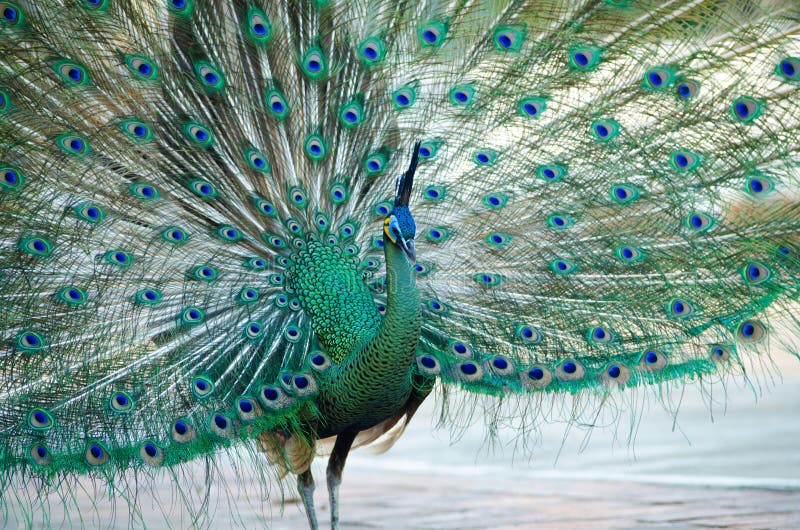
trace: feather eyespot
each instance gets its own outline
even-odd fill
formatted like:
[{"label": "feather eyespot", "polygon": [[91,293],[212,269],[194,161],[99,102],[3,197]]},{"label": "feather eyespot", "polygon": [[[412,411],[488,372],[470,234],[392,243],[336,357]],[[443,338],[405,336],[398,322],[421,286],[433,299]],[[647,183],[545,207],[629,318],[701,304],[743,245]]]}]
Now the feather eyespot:
[{"label": "feather eyespot", "polygon": [[123,133],[124,133],[129,137],[141,143],[146,142],[152,139],[153,133],[149,125],[141,121],[135,120],[125,120],[120,123],[120,127]]},{"label": "feather eyespot", "polygon": [[767,195],[774,189],[774,185],[771,179],[761,175],[754,175],[747,178],[745,189],[752,197],[759,197]]},{"label": "feather eyespot", "polygon": [[364,118],[364,109],[361,103],[357,101],[352,101],[345,104],[341,109],[339,113],[340,121],[345,128],[350,129],[355,128],[363,122]]},{"label": "feather eyespot", "polygon": [[291,204],[298,208],[302,209],[306,207],[308,203],[308,199],[305,190],[297,186],[294,186],[288,190],[288,197],[291,202]]},{"label": "feather eyespot", "polygon": [[210,130],[202,125],[193,122],[189,122],[183,126],[184,133],[193,143],[202,147],[207,147],[214,144],[214,137]]},{"label": "feather eyespot", "polygon": [[133,410],[134,406],[134,401],[128,393],[124,392],[116,392],[109,397],[108,404],[109,408],[114,412],[121,413],[127,413]]},{"label": "feather eyespot", "polygon": [[519,51],[525,39],[525,34],[521,27],[514,27],[509,26],[505,27],[499,27],[495,29],[493,39],[496,49],[506,52],[510,52]]},{"label": "feather eyespot", "polygon": [[642,250],[633,246],[622,246],[615,250],[615,254],[618,259],[624,263],[629,264],[635,263],[644,260],[646,256],[645,252]]},{"label": "feather eyespot", "polygon": [[157,305],[161,301],[163,294],[158,290],[154,288],[146,288],[137,292],[134,297],[134,301],[139,304],[151,306]]},{"label": "feather eyespot", "polygon": [[165,450],[152,441],[146,441],[140,445],[139,452],[139,456],[142,462],[151,466],[161,466],[165,457]]},{"label": "feather eyespot", "polygon": [[282,92],[281,92],[276,89],[271,89],[266,92],[265,97],[268,111],[275,117],[280,120],[286,117],[290,111],[290,107],[285,98]]},{"label": "feather eyespot", "polygon": [[187,15],[191,13],[192,7],[192,0],[166,0],[168,4],[169,10],[179,15]]},{"label": "feather eyespot", "polygon": [[75,62],[64,60],[59,60],[54,65],[54,70],[65,83],[74,86],[79,86],[86,85],[89,81],[89,74],[85,67]]},{"label": "feather eyespot", "polygon": [[244,158],[249,167],[254,170],[263,173],[269,173],[270,166],[268,160],[262,153],[255,149],[249,149],[244,152]]},{"label": "feather eyespot", "polygon": [[0,168],[0,191],[7,192],[12,192],[20,190],[24,184],[26,179],[23,173],[19,169],[11,167]]},{"label": "feather eyespot", "polygon": [[572,273],[578,270],[578,267],[576,263],[570,260],[562,258],[558,258],[550,262],[550,266],[551,270],[557,274],[562,275],[567,275]]},{"label": "feather eyespot", "polygon": [[242,287],[237,296],[237,301],[241,303],[252,303],[257,301],[260,296],[260,292],[256,287],[246,286]]},{"label": "feather eyespot", "polygon": [[189,182],[188,185],[189,190],[196,194],[200,199],[209,200],[215,199],[218,195],[218,191],[216,187],[208,181],[196,179]]},{"label": "feather eyespot", "polygon": [[361,59],[366,65],[371,66],[381,62],[385,56],[386,50],[383,41],[376,37],[370,37],[361,42],[358,47],[359,52]]},{"label": "feather eyespot", "polygon": [[712,344],[709,349],[709,357],[712,361],[721,363],[729,360],[732,350],[731,346],[724,344]]},{"label": "feather eyespot", "polygon": [[75,206],[73,210],[75,214],[78,218],[91,224],[97,224],[101,222],[105,219],[106,215],[105,211],[98,205],[91,203],[83,203]]},{"label": "feather eyespot", "polygon": [[104,445],[96,441],[92,441],[87,444],[85,455],[85,462],[91,466],[96,467],[104,465],[109,461],[109,454]]},{"label": "feather eyespot", "polygon": [[254,340],[259,338],[264,334],[265,329],[264,325],[260,322],[254,321],[250,321],[245,325],[243,334],[246,339],[250,340]]},{"label": "feather eyespot", "polygon": [[569,56],[569,65],[574,69],[585,72],[592,70],[597,66],[601,58],[601,49],[589,46],[577,46],[570,51]]},{"label": "feather eyespot", "polygon": [[80,157],[86,155],[90,151],[88,142],[80,136],[73,134],[64,134],[56,137],[56,145],[65,152],[71,155]]},{"label": "feather eyespot", "polygon": [[794,57],[786,57],[777,64],[775,70],[778,75],[789,81],[797,81],[800,77],[800,58]]},{"label": "feather eyespot", "polygon": [[377,217],[384,217],[388,215],[391,211],[393,206],[391,202],[388,201],[384,201],[379,203],[374,207],[373,211]]},{"label": "feather eyespot", "polygon": [[16,349],[26,353],[34,353],[43,349],[46,345],[44,337],[40,334],[36,332],[28,330],[24,330],[17,334],[14,342]]},{"label": "feather eyespot", "polygon": [[311,79],[317,79],[325,75],[327,71],[327,61],[320,47],[314,46],[306,52],[302,60],[302,68],[307,77]]},{"label": "feather eyespot", "polygon": [[221,239],[226,242],[233,243],[238,242],[244,239],[244,237],[240,230],[230,225],[222,225],[215,230],[216,235]]},{"label": "feather eyespot", "polygon": [[608,142],[619,135],[621,130],[620,124],[614,120],[608,119],[595,120],[591,125],[590,132],[595,139],[603,143]]},{"label": "feather eyespot", "polygon": [[0,12],[1,16],[0,20],[5,24],[12,26],[20,25],[24,19],[24,14],[17,5],[9,2],[0,2]]},{"label": "feather eyespot", "polygon": [[215,390],[215,384],[209,377],[201,375],[193,378],[190,384],[191,391],[195,398],[200,399],[204,399],[212,395]]},{"label": "feather eyespot", "polygon": [[115,249],[107,252],[103,255],[106,262],[121,269],[126,269],[130,267],[134,260],[133,255],[121,249]]},{"label": "feather eyespot", "polygon": [[304,143],[304,150],[306,154],[311,160],[316,161],[324,159],[328,153],[328,147],[322,136],[317,133],[312,133],[307,136]]},{"label": "feather eyespot", "polygon": [[420,44],[424,47],[436,47],[441,46],[445,39],[447,34],[447,25],[442,22],[435,21],[422,25],[418,30],[418,36]]},{"label": "feather eyespot", "polygon": [[639,362],[639,368],[646,372],[651,372],[663,369],[667,364],[667,359],[663,352],[656,350],[648,350],[641,355]]},{"label": "feather eyespot", "polygon": [[346,185],[342,183],[333,183],[330,188],[329,196],[332,202],[336,205],[346,202],[349,197],[348,189]]},{"label": "feather eyespot", "polygon": [[547,225],[552,228],[557,230],[561,230],[569,228],[574,225],[574,218],[568,214],[562,213],[556,213],[551,215],[547,219]]},{"label": "feather eyespot", "polygon": [[623,385],[629,381],[631,376],[630,368],[620,363],[614,363],[607,366],[601,376],[601,380],[608,385]]},{"label": "feather eyespot", "polygon": [[436,155],[441,145],[441,141],[437,140],[427,141],[421,143],[418,151],[421,161],[427,161],[433,159]]},{"label": "feather eyespot", "polygon": [[184,444],[190,442],[195,438],[196,434],[194,427],[187,419],[179,419],[173,423],[171,430],[171,436],[172,440],[180,444]]},{"label": "feather eyespot", "polygon": [[553,376],[550,370],[546,367],[542,365],[534,365],[520,372],[520,379],[523,385],[530,388],[534,388],[538,389],[547,387],[553,381]]},{"label": "feather eyespot", "polygon": [[52,456],[49,450],[45,445],[41,444],[36,444],[31,447],[30,454],[33,461],[37,466],[44,467],[49,466],[52,462]]},{"label": "feather eyespot", "polygon": [[51,255],[53,251],[53,244],[48,240],[42,237],[23,237],[20,241],[18,248],[25,253],[34,257],[47,257]]},{"label": "feather eyespot", "polygon": [[193,327],[201,324],[205,318],[205,312],[200,308],[196,306],[189,306],[181,311],[179,314],[179,319],[181,324],[188,327]]},{"label": "feather eyespot", "polygon": [[423,354],[416,358],[417,363],[417,367],[425,374],[433,376],[438,375],[441,371],[441,365],[438,359],[434,355],[430,354]]},{"label": "feather eyespot", "polygon": [[743,123],[750,123],[760,116],[763,110],[763,105],[759,102],[749,97],[740,97],[732,102],[731,107],[731,115],[734,119],[736,121]]},{"label": "feather eyespot", "polygon": [[585,375],[585,369],[581,363],[573,359],[567,359],[563,361],[556,367],[555,374],[558,380],[566,382],[581,380]]},{"label": "feather eyespot", "polygon": [[742,275],[746,283],[753,285],[759,285],[770,280],[772,273],[769,267],[762,263],[757,261],[753,261],[745,265],[745,266],[742,270]]},{"label": "feather eyespot", "polygon": [[695,312],[695,307],[690,301],[680,298],[674,298],[667,305],[667,313],[669,317],[680,319],[686,318],[692,316]]},{"label": "feather eyespot", "polygon": [[260,9],[252,5],[248,10],[244,23],[245,35],[254,43],[260,45],[266,44],[270,39],[272,35],[272,27],[266,14]]},{"label": "feather eyespot", "polygon": [[328,355],[321,351],[318,350],[311,353],[309,357],[310,366],[315,370],[319,371],[323,371],[328,369],[332,364],[331,360]]},{"label": "feather eyespot", "polygon": [[618,204],[627,204],[637,199],[640,195],[639,189],[629,184],[613,184],[609,192],[612,200]]},{"label": "feather eyespot", "polygon": [[405,86],[393,92],[391,98],[393,105],[396,110],[402,110],[407,109],[414,105],[417,96],[415,88],[412,86]]},{"label": "feather eyespot", "polygon": [[691,171],[697,169],[702,164],[702,159],[699,154],[695,153],[695,152],[683,149],[673,152],[671,156],[671,162],[674,168],[679,171]]},{"label": "feather eyespot", "polygon": [[696,81],[688,80],[680,80],[675,87],[675,93],[679,100],[684,101],[688,101],[694,98],[698,93],[700,89],[700,85]]},{"label": "feather eyespot", "polygon": [[539,178],[547,182],[558,182],[565,178],[567,174],[567,168],[558,164],[547,164],[537,168],[536,173]]},{"label": "feather eyespot", "polygon": [[156,64],[146,57],[141,55],[127,55],[124,59],[127,66],[135,78],[146,81],[151,81],[157,79],[159,74],[159,70]]},{"label": "feather eyespot", "polygon": [[473,162],[477,165],[486,167],[491,166],[496,162],[498,155],[496,151],[489,149],[483,149],[477,151],[473,153],[472,158]]},{"label": "feather eyespot", "polygon": [[467,107],[473,103],[475,96],[475,90],[473,86],[469,85],[459,85],[451,89],[449,95],[451,104],[460,107]]},{"label": "feather eyespot", "polygon": [[28,426],[34,430],[43,431],[49,430],[54,426],[55,422],[50,412],[41,408],[35,408],[28,414]]},{"label": "feather eyespot", "polygon": [[73,306],[78,306],[84,304],[87,300],[86,292],[82,289],[72,286],[64,287],[59,290],[57,295],[59,300],[64,303]]},{"label": "feather eyespot", "polygon": [[374,153],[365,158],[363,165],[364,169],[369,176],[376,176],[382,173],[386,167],[387,159],[385,155],[381,153]]},{"label": "feather eyespot", "polygon": [[134,183],[129,186],[128,191],[134,196],[145,201],[151,201],[159,198],[160,194],[158,189],[153,185],[145,183]]},{"label": "feather eyespot", "polygon": [[664,91],[674,82],[675,74],[673,70],[666,67],[659,66],[648,69],[645,73],[643,81],[646,87],[654,91]]}]

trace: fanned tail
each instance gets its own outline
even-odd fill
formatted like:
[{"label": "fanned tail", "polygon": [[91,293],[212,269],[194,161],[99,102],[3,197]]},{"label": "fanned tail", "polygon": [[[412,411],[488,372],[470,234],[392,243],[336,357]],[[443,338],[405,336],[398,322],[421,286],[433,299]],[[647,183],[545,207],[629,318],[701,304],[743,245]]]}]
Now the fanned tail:
[{"label": "fanned tail", "polygon": [[[718,378],[718,374],[739,373],[779,344],[795,352],[800,228],[797,78],[798,9],[781,3],[596,3],[581,5],[553,4],[544,9],[514,10],[471,27],[469,38],[483,46],[483,54],[462,56],[470,63],[457,79],[447,79],[453,106],[422,141],[421,199],[416,216],[423,232],[416,266],[428,316],[417,361],[419,371],[468,391],[496,395],[561,392],[607,396],[614,388]],[[451,404],[450,421],[463,421],[470,406]],[[455,31],[443,50],[464,36]],[[548,411],[555,406],[547,400],[535,402]]]},{"label": "fanned tail", "polygon": [[[445,420],[460,424],[481,413],[498,422],[536,410],[546,416],[580,417],[558,393],[615,398],[614,389],[649,385],[665,400],[688,380],[712,380],[760,362],[777,343],[795,351],[800,241],[800,108],[800,11],[787,1],[515,1],[457,2],[173,0],[45,0],[0,3],[0,329],[5,343],[0,351],[0,483],[31,476],[57,488],[65,477],[84,472],[124,488],[123,469],[142,476],[238,445],[255,449],[257,437],[280,467],[310,460],[316,376],[373,335],[386,308],[381,222],[392,211],[396,184],[417,141],[415,187],[400,187],[418,226],[415,268],[426,314],[412,378],[423,396],[436,377],[445,396],[465,389],[468,403],[449,402]],[[314,288],[327,290],[334,275],[348,290],[328,289],[312,323],[292,282],[305,270],[321,271]],[[522,409],[475,410],[469,395],[513,396]],[[304,261],[292,261],[310,246],[327,249]],[[325,269],[331,255],[345,256],[347,267]]]}]

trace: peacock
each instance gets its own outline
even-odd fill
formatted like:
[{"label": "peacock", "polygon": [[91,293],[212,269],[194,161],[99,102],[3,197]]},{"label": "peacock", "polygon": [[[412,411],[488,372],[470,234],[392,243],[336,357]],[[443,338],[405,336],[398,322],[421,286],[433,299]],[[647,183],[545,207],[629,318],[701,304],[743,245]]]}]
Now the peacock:
[{"label": "peacock", "polygon": [[80,476],[126,496],[133,509],[150,476],[177,474],[192,462],[218,463],[221,455],[235,455],[257,474],[295,475],[311,528],[317,529],[310,464],[317,454],[329,453],[327,477],[333,529],[339,528],[338,491],[349,450],[374,443],[391,446],[428,395],[442,402],[441,422],[456,429],[472,420],[515,426],[522,438],[548,418],[580,423],[600,410],[639,412],[631,395],[665,403],[688,384],[713,385],[743,374],[754,379],[774,348],[795,348],[800,265],[800,5],[786,0],[0,0],[0,502],[6,515],[21,505],[25,524],[50,494],[67,500]]}]

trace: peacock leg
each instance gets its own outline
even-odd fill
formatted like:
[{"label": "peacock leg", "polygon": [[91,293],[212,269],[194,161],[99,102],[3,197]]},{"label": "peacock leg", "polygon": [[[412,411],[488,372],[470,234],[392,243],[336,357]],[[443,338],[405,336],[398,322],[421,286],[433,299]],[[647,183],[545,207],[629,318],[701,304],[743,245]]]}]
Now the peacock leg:
[{"label": "peacock leg", "polygon": [[313,477],[310,468],[298,476],[298,489],[303,501],[311,530],[318,530],[318,525],[313,501],[314,483]]},{"label": "peacock leg", "polygon": [[358,432],[359,431],[345,431],[337,436],[336,442],[329,460],[326,474],[329,493],[331,512],[331,530],[337,530],[339,521],[338,506],[338,494],[343,470],[347,456]]}]

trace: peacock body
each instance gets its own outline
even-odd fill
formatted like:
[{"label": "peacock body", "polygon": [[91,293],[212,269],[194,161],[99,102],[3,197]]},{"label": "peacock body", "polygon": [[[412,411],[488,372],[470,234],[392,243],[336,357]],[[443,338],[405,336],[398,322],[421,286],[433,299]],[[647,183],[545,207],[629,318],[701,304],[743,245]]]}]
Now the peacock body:
[{"label": "peacock body", "polygon": [[[655,400],[690,381],[709,385],[763,363],[772,345],[790,346],[798,330],[792,307],[799,293],[800,185],[800,10],[794,2],[742,0],[469,1],[303,0],[21,0],[0,2],[0,327],[0,464],[4,503],[35,504],[50,491],[63,492],[74,476],[88,475],[135,499],[143,478],[227,451],[253,458],[256,467],[297,474],[312,528],[316,528],[309,465],[323,439],[333,444],[328,471],[334,528],[338,525],[337,490],[348,451],[392,430],[395,438],[431,391],[444,398],[443,422],[457,426],[478,415],[493,423],[512,418],[523,432],[551,412],[573,422],[612,401],[625,409],[627,388],[651,386]],[[562,393],[584,401],[567,409],[555,405]],[[515,406],[478,409],[487,396]],[[18,484],[36,484],[32,498],[19,493]]]}]

